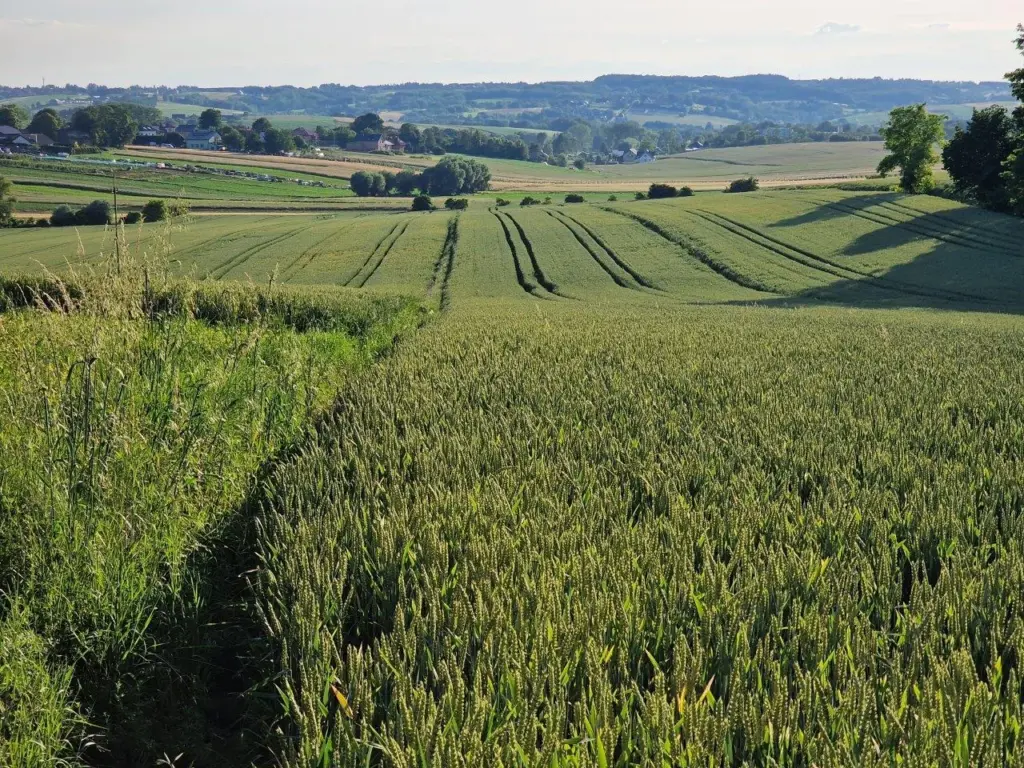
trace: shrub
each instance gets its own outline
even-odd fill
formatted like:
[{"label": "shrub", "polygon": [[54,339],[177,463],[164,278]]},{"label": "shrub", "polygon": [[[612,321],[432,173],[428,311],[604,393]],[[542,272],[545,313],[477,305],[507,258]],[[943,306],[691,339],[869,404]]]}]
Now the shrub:
[{"label": "shrub", "polygon": [[147,222],[156,222],[164,220],[169,217],[169,209],[165,200],[150,200],[144,206],[141,212],[143,219]]},{"label": "shrub", "polygon": [[639,200],[638,201],[647,199],[645,193],[641,192],[637,192],[635,195],[635,200]]},{"label": "shrub", "polygon": [[413,198],[411,209],[414,211],[432,211],[435,207],[430,196],[426,195],[419,195]]},{"label": "shrub", "polygon": [[444,204],[445,208],[449,210],[465,210],[468,208],[469,202],[467,198],[448,198]]},{"label": "shrub", "polygon": [[544,205],[549,205],[552,203],[552,199],[549,195],[547,198],[546,196],[543,202]]},{"label": "shrub", "polygon": [[585,161],[582,159],[576,159],[573,163],[574,167],[579,170],[585,170]]},{"label": "shrub", "polygon": [[36,221],[35,226],[40,227],[46,227],[50,226],[50,221],[45,218],[41,218]]},{"label": "shrub", "polygon": [[525,196],[521,201],[519,205],[523,207],[537,205],[541,204],[541,201],[531,196]]},{"label": "shrub", "polygon": [[759,180],[752,176],[746,178],[734,180],[729,185],[725,191],[729,193],[739,193],[757,191],[759,188]]},{"label": "shrub", "polygon": [[497,207],[503,207],[507,206],[511,204],[509,200],[504,199],[500,198],[497,198],[496,203]]},{"label": "shrub", "polygon": [[691,187],[687,186],[683,186],[679,188],[678,193],[680,197],[689,197],[694,195],[694,191]]},{"label": "shrub", "polygon": [[610,195],[608,199],[609,202],[616,202],[618,199],[616,195]]},{"label": "shrub", "polygon": [[650,185],[647,195],[648,199],[663,199],[676,197],[680,194],[673,185],[654,183]]},{"label": "shrub", "polygon": [[75,213],[75,220],[78,225],[105,225],[111,223],[112,219],[110,203],[104,200],[95,200],[79,210]]},{"label": "shrub", "polygon": [[176,200],[168,203],[168,215],[170,218],[174,218],[188,215],[190,210],[188,202],[184,200]]},{"label": "shrub", "polygon": [[76,224],[76,218],[75,214],[70,207],[63,205],[56,208],[51,215],[50,220],[50,224],[55,227],[72,226]]},{"label": "shrub", "polygon": [[125,224],[136,224],[142,221],[144,217],[142,213],[138,211],[132,211],[127,214],[124,218]]},{"label": "shrub", "polygon": [[582,195],[576,194],[570,194],[565,197],[565,203],[584,203],[585,199]]}]

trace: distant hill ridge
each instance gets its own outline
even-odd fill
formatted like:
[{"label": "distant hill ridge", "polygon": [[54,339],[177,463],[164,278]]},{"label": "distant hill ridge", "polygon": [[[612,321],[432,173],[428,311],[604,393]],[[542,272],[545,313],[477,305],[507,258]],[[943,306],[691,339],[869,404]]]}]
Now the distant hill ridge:
[{"label": "distant hill ridge", "polygon": [[[682,115],[705,115],[738,120],[770,120],[784,122],[805,122],[842,118],[852,113],[884,111],[903,104],[924,102],[939,105],[986,103],[1013,99],[1006,82],[960,82],[873,78],[797,80],[780,75],[758,74],[731,77],[607,74],[590,81],[556,81],[536,83],[414,83],[350,86],[331,83],[312,87],[278,86],[204,87],[197,86],[112,88],[101,86],[0,87],[0,100],[38,96],[42,100],[81,97],[154,104],[161,101],[265,114],[299,112],[328,115],[348,115],[368,111],[400,113],[410,120],[454,123],[469,121],[487,125],[533,126],[558,118],[614,119],[635,112],[661,112]],[[517,110],[534,110],[532,117],[520,114]]]}]

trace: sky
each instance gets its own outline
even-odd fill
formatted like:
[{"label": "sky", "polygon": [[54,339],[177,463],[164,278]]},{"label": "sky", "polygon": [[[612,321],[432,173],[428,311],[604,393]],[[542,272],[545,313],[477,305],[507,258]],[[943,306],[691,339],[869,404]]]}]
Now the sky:
[{"label": "sky", "polygon": [[382,84],[414,81],[444,82],[579,80],[610,73],[700,75],[781,74],[796,78],[855,77],[907,77],[940,80],[998,80],[1024,62],[1011,43],[1017,22],[1024,22],[1024,7],[1016,0],[862,0],[835,4],[818,0],[725,0],[721,2],[686,0],[389,0],[218,0],[208,3],[148,0],[34,0],[30,3],[0,2],[0,84],[18,86],[47,83],[235,86],[250,85]]}]

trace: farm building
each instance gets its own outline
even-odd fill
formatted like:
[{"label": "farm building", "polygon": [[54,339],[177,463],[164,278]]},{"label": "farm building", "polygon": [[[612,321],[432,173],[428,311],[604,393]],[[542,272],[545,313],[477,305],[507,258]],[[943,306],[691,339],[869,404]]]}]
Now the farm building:
[{"label": "farm building", "polygon": [[346,148],[352,151],[367,152],[379,152],[404,151],[406,146],[405,142],[397,138],[392,139],[387,137],[383,134],[377,134],[348,142]]},{"label": "farm building", "polygon": [[210,131],[208,132],[195,132],[186,138],[186,147],[189,149],[219,149],[221,145],[221,136],[216,132]]},{"label": "farm building", "polygon": [[308,130],[302,127],[299,127],[292,131],[293,137],[302,139],[310,145],[315,145],[319,143],[320,139],[317,133]]}]

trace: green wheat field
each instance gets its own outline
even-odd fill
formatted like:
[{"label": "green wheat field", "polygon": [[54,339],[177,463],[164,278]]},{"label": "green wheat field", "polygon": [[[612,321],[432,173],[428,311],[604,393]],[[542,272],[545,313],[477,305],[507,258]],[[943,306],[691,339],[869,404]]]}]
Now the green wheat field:
[{"label": "green wheat field", "polygon": [[1004,766],[1024,763],[1024,365],[1024,222],[933,197],[809,188],[652,201],[506,206],[480,197],[463,213],[346,212],[196,216],[185,222],[108,228],[9,230],[0,237],[0,764],[91,766],[616,766]]}]

